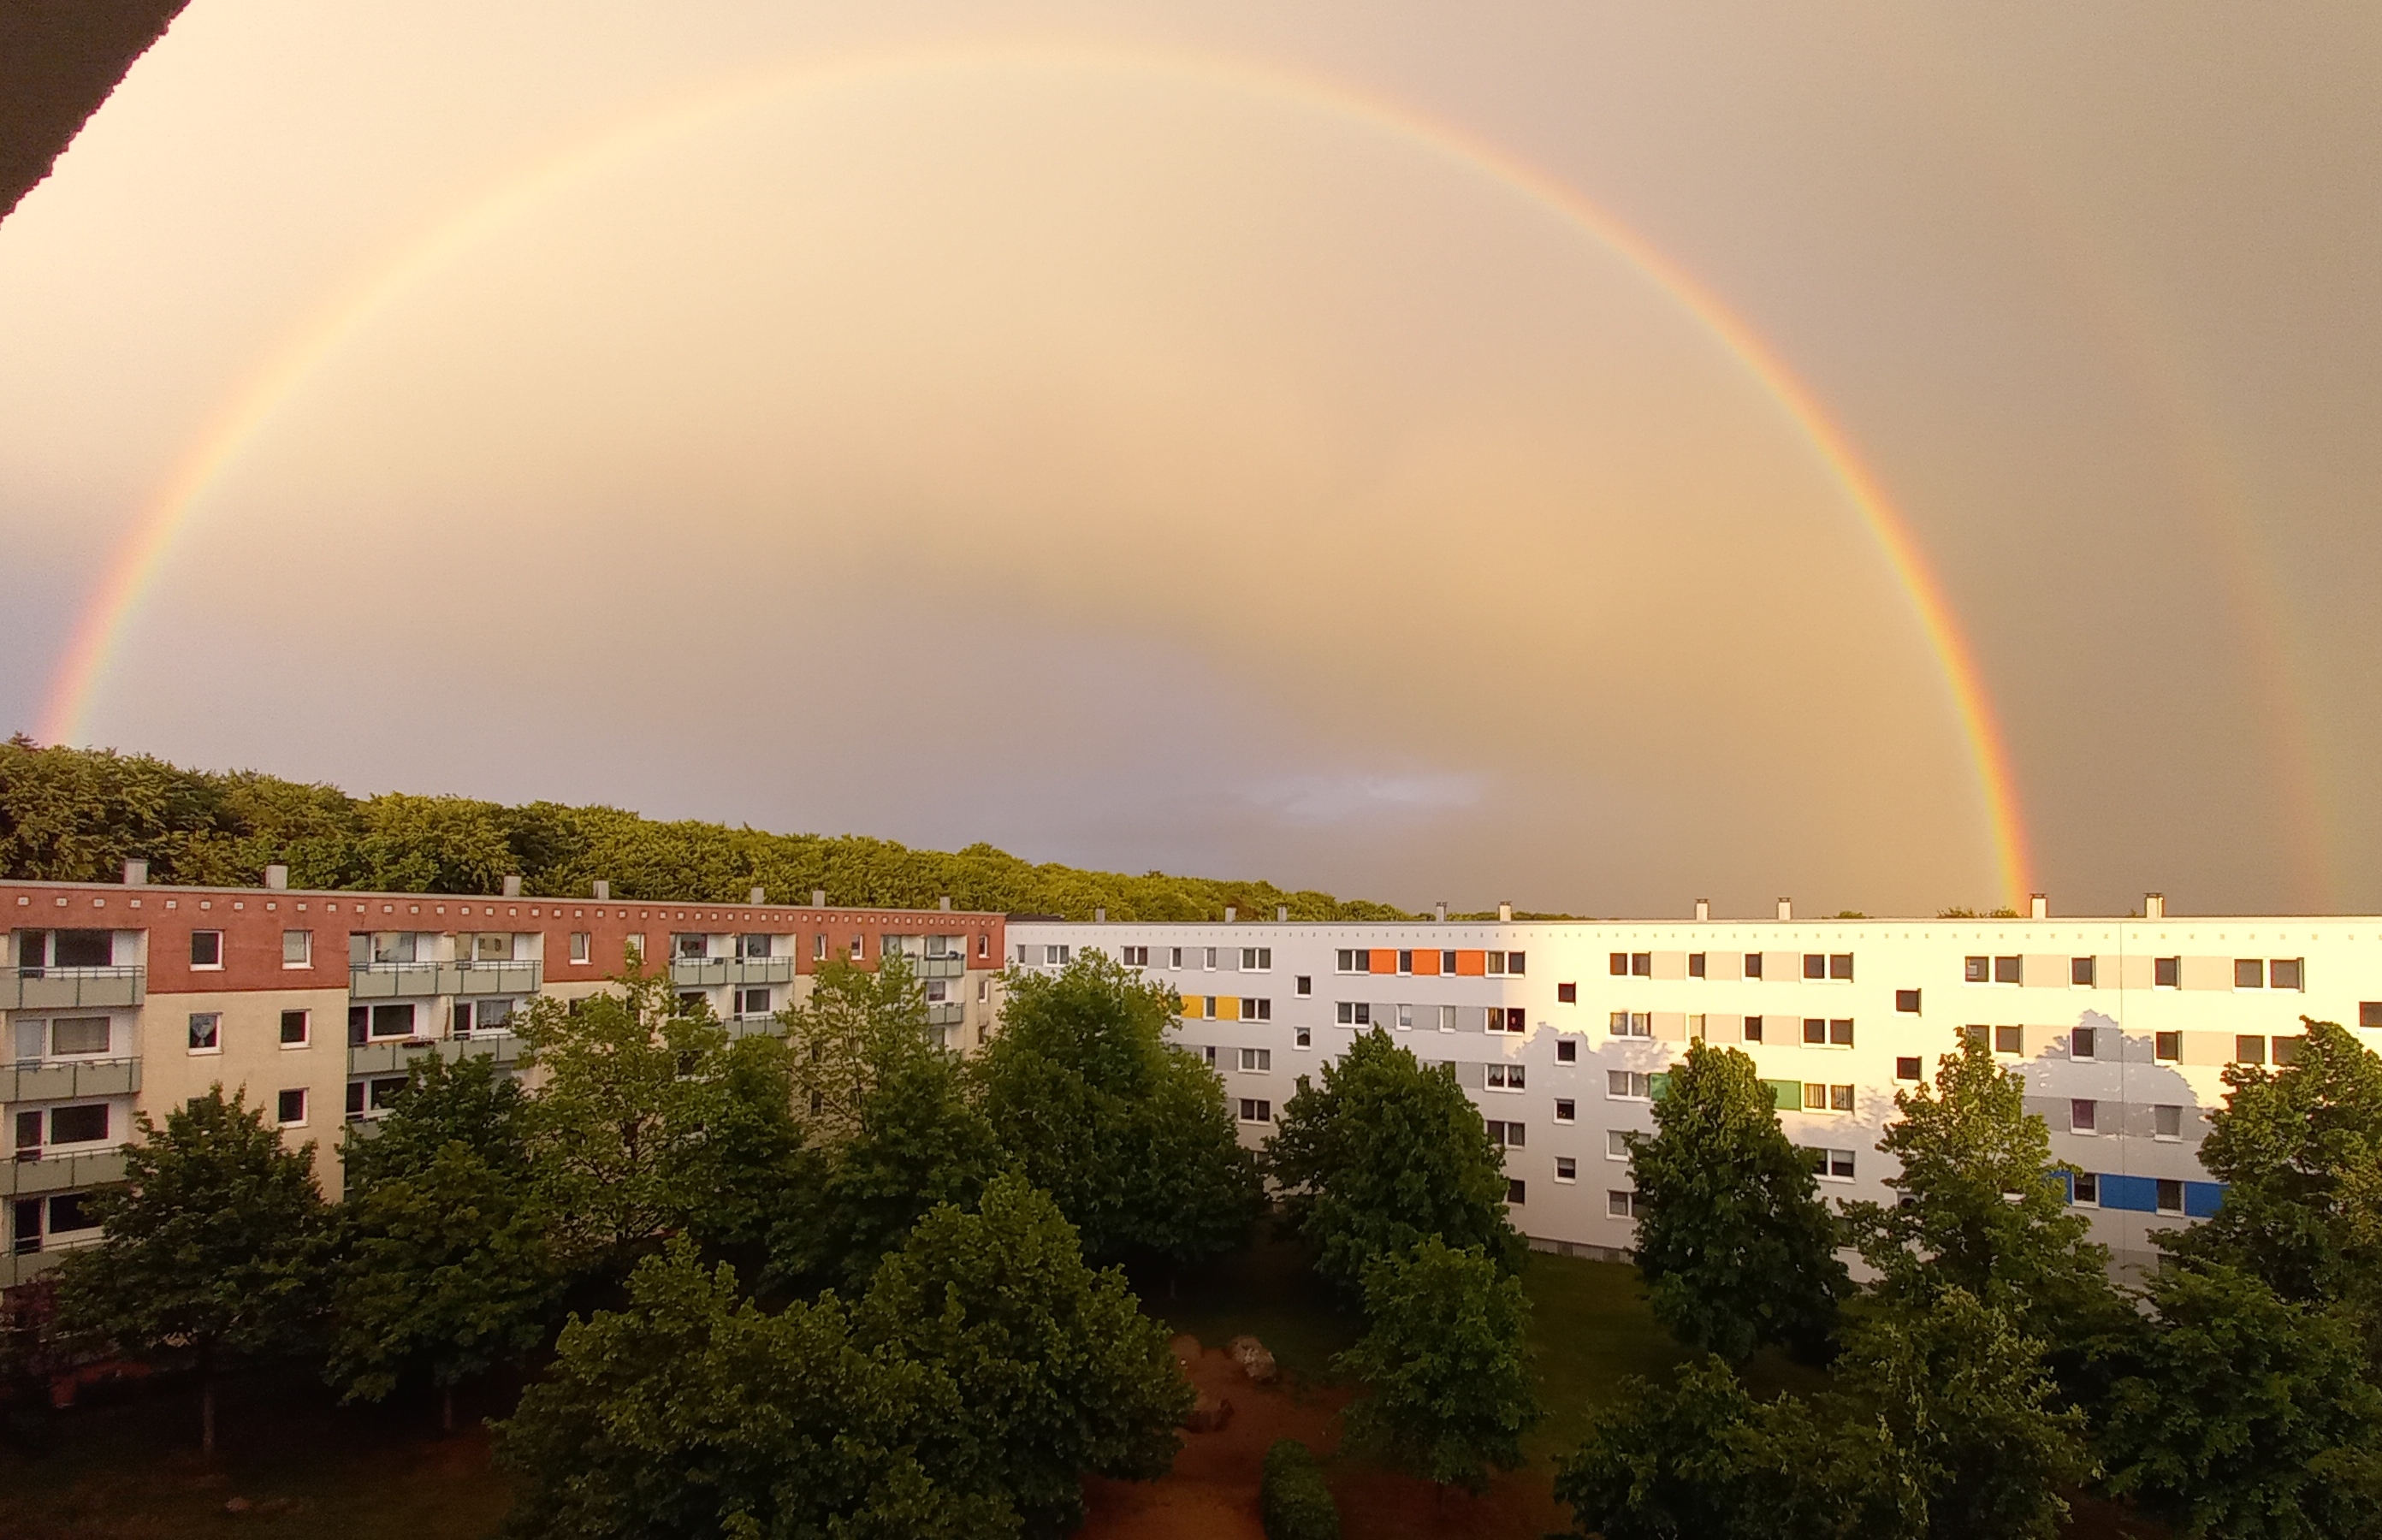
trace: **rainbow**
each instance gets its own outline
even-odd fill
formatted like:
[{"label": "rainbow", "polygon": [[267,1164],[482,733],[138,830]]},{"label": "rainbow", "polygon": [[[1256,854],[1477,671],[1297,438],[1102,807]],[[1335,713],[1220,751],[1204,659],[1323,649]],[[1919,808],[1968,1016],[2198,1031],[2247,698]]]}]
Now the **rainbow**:
[{"label": "rainbow", "polygon": [[1567,184],[1475,132],[1341,81],[1262,62],[1192,51],[1068,43],[1024,43],[871,52],[777,66],[649,107],[506,176],[354,278],[290,331],[211,418],[123,541],[77,622],[46,698],[38,736],[47,742],[77,742],[131,622],[203,496],[257,438],[283,405],[326,360],[412,283],[541,200],[632,153],[782,95],[895,76],[1050,68],[1153,74],[1283,101],[1368,128],[1487,179],[1553,215],[1629,263],[1679,303],[1784,409],[1849,497],[1893,570],[1937,661],[1967,739],[1987,813],[2002,888],[2014,905],[2030,891],[2030,855],[2008,752],[1974,657],[1942,589],[1904,519],[1825,409],[1754,331],[1691,275]]}]

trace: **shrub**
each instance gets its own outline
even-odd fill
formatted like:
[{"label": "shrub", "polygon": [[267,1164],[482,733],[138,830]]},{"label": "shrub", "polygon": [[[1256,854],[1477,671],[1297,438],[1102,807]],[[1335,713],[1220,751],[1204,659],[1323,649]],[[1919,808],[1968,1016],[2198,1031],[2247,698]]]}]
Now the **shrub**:
[{"label": "shrub", "polygon": [[1284,1438],[1274,1441],[1265,1456],[1261,1486],[1262,1522],[1267,1540],[1340,1540],[1341,1527],[1333,1497],[1312,1454],[1301,1441]]}]

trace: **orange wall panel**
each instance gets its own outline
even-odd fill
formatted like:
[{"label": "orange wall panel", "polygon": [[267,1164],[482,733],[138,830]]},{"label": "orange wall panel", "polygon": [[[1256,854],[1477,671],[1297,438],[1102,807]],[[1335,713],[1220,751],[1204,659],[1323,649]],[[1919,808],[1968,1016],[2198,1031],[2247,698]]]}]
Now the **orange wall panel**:
[{"label": "orange wall panel", "polygon": [[1458,950],[1456,954],[1456,973],[1461,976],[1486,976],[1485,950]]}]

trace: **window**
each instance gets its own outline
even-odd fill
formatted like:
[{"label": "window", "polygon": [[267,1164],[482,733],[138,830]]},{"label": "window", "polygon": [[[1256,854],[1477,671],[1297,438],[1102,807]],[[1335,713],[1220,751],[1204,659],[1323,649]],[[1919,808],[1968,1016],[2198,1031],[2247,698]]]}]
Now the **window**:
[{"label": "window", "polygon": [[1744,977],[1748,979],[1761,979],[1763,975],[1762,954],[1757,952],[1744,954],[1742,970]]},{"label": "window", "polygon": [[1557,1063],[1577,1063],[1578,1045],[1576,1039],[1565,1038],[1558,1041],[1555,1045],[1555,1053]]},{"label": "window", "polygon": [[1920,1014],[1922,1009],[1922,990],[1914,988],[1896,990],[1896,1008],[1898,1013]]},{"label": "window", "polygon": [[1707,954],[1700,952],[1689,955],[1688,959],[1688,971],[1690,977],[1702,978],[1707,976]]},{"label": "window", "polygon": [[1311,1028],[1305,1026],[1295,1027],[1295,1047],[1301,1049],[1311,1049]]},{"label": "window", "polygon": [[2182,1047],[2180,1032],[2157,1032],[2154,1037],[2155,1058],[2161,1062],[2177,1062],[2180,1060]]},{"label": "window", "polygon": [[2299,1050],[2303,1038],[2299,1034],[2278,1034],[2272,1040],[2272,1062],[2278,1067],[2291,1066],[2299,1062]]},{"label": "window", "polygon": [[1202,1045],[1197,1050],[1204,1064],[1211,1069],[1215,1068],[1219,1050],[1213,1045]]},{"label": "window", "polygon": [[1634,1191],[1619,1190],[1609,1190],[1608,1194],[1608,1217],[1635,1218],[1638,1213],[1638,1195]]},{"label": "window", "polygon": [[2096,957],[2076,957],[2071,959],[2071,985],[2091,987],[2096,985]]},{"label": "window", "polygon": [[1492,1064],[1485,1066],[1484,1081],[1486,1088],[1519,1091],[1525,1088],[1525,1067],[1520,1064]]},{"label": "window", "polygon": [[[773,955],[773,937],[767,934],[740,934],[737,938],[736,957],[746,959],[767,959]],[[939,945],[944,938],[933,937],[929,941]]]},{"label": "window", "polygon": [[1409,949],[1401,949],[1396,952],[1396,972],[1401,975],[1412,975],[1414,952]]},{"label": "window", "polygon": [[2179,988],[2180,957],[2167,957],[2154,959],[2154,987]]},{"label": "window", "polygon": [[1244,1047],[1239,1050],[1239,1069],[1245,1072],[1271,1072],[1271,1049]]},{"label": "window", "polygon": [[1439,1030],[1443,1033],[1453,1033],[1456,1026],[1456,1008],[1450,1005],[1443,1005],[1438,1008],[1437,1017]]},{"label": "window", "polygon": [[1625,952],[1609,953],[1609,973],[1614,976],[1627,976],[1628,972],[1628,955]]},{"label": "window", "polygon": [[1344,948],[1337,950],[1335,958],[1335,972],[1342,973],[1364,972],[1368,971],[1369,959],[1368,950]]},{"label": "window", "polygon": [[2155,1105],[2153,1109],[2154,1137],[2165,1140],[2179,1140],[2181,1136],[2181,1122],[2182,1107],[2179,1105]]},{"label": "window", "polygon": [[1242,1122],[1271,1123],[1271,1103],[1262,1099],[1241,1098],[1239,1104],[1239,1118]]},{"label": "window", "polygon": [[283,936],[283,964],[285,968],[302,969],[311,967],[312,932],[307,930],[285,930]]},{"label": "window", "polygon": [[1802,959],[1802,976],[1807,980],[1823,980],[1827,975],[1827,959],[1825,954],[1805,954]]},{"label": "window", "polygon": [[2359,1003],[2359,1025],[2363,1028],[2382,1028],[2382,1002],[2368,1001]]},{"label": "window", "polygon": [[1554,1120],[1559,1123],[1570,1123],[1576,1121],[1576,1102],[1571,1098],[1558,1098],[1554,1104]]},{"label": "window", "polygon": [[1608,1097],[1615,1099],[1648,1099],[1650,1094],[1649,1077],[1640,1071],[1608,1070]]},{"label": "window", "polygon": [[[865,937],[857,935],[853,936],[849,944],[848,953],[850,960],[858,961],[863,959],[865,953]],[[1061,955],[1055,960],[1063,962],[1066,947],[1046,948],[1046,954],[1055,952]]]},{"label": "window", "polygon": [[1632,977],[1651,977],[1651,954],[1649,952],[1632,953],[1629,958],[1629,972]]},{"label": "window", "polygon": [[2158,1179],[2155,1185],[2155,1211],[2164,1214],[2181,1214],[2183,1210],[2183,1183],[2180,1179]]},{"label": "window", "polygon": [[976,982],[976,999],[980,1002],[988,1001],[989,980],[984,977],[979,976]]},{"label": "window", "polygon": [[1340,1024],[1358,1026],[1370,1025],[1369,1002],[1336,1001],[1337,1021]]},{"label": "window", "polygon": [[2070,1033],[2070,1057],[2075,1059],[2091,1060],[2097,1057],[2097,1030],[2091,1027],[2078,1027]]},{"label": "window", "polygon": [[[51,1053],[55,1057],[104,1056],[109,1051],[112,1034],[110,1019],[105,1017],[57,1019],[49,1023]],[[37,1042],[41,1023],[32,1023]]]},{"label": "window", "polygon": [[1445,949],[1441,952],[1441,973],[1444,975],[1453,975],[1457,972],[1456,951],[1453,949]]},{"label": "window", "polygon": [[1519,951],[1512,951],[1505,954],[1506,971],[1509,975],[1519,976],[1526,974],[1526,954]]},{"label": "window", "polygon": [[1744,1041],[1758,1043],[1764,1041],[1764,1019],[1757,1014],[1744,1018],[1743,1030]]},{"label": "window", "polygon": [[110,1109],[106,1103],[55,1107],[49,1113],[49,1143],[55,1144],[73,1144],[103,1142],[110,1137]]},{"label": "window", "polygon": [[1126,967],[1146,967],[1148,963],[1148,948],[1143,947],[1124,946],[1120,948],[1119,954],[1121,962]]},{"label": "window", "polygon": [[1521,1205],[1526,1202],[1527,1184],[1523,1179],[1509,1179],[1507,1182],[1506,1203],[1510,1205]]},{"label": "window", "polygon": [[281,1127],[301,1127],[306,1125],[308,1092],[303,1088],[279,1090],[276,1096],[276,1118]]},{"label": "window", "polygon": [[2233,1062],[2242,1064],[2264,1064],[2266,1058],[2265,1040],[2263,1035],[2242,1034],[2235,1037]]},{"label": "window", "polygon": [[1849,1112],[1853,1110],[1854,1088],[1851,1084],[1834,1084],[1806,1082],[1803,1085],[1803,1106],[1806,1111]]},{"label": "window", "polygon": [[190,1053],[212,1053],[220,1051],[220,1014],[214,1012],[190,1013],[188,1019],[188,1046]]},{"label": "window", "polygon": [[1484,972],[1489,975],[1503,975],[1505,972],[1505,963],[1506,954],[1502,951],[1489,951],[1484,954]]},{"label": "window", "polygon": [[[1527,1011],[1522,1008],[1507,1008],[1502,1013],[1502,1023],[1504,1031],[1511,1033],[1523,1033],[1527,1032]],[[1499,1026],[1500,1013],[1493,1008],[1490,1012],[1489,1030],[1495,1031]]]},{"label": "window", "polygon": [[1631,1156],[1628,1132],[1619,1130],[1607,1130],[1607,1158],[1614,1160],[1628,1160]]},{"label": "window", "polygon": [[1990,959],[1983,956],[1968,956],[1964,962],[1964,981],[1971,984],[1983,984],[1991,982]]},{"label": "window", "polygon": [[1922,1078],[1923,1070],[1922,1057],[1917,1056],[1902,1056],[1896,1058],[1895,1079],[1898,1081],[1918,1082]]},{"label": "window", "polygon": [[[646,936],[642,933],[630,933],[624,936],[624,958],[642,963],[646,952]],[[822,933],[817,938],[817,956],[823,959],[826,955],[827,937]]]},{"label": "window", "polygon": [[2263,959],[2236,959],[2234,966],[2234,987],[2238,989],[2263,989],[2265,985],[2265,970]]},{"label": "window", "polygon": [[1805,1044],[1824,1045],[1827,1041],[1827,1023],[1825,1019],[1804,1019],[1802,1025],[1803,1040]]},{"label": "window", "polygon": [[309,1045],[311,1038],[311,1011],[304,1009],[290,1009],[280,1012],[279,1040],[283,1047],[303,1047]]},{"label": "window", "polygon": [[1184,967],[1183,957],[1184,948],[1178,947],[1168,949],[1168,968],[1173,971],[1179,971]]},{"label": "window", "polygon": [[2023,1055],[2023,1028],[2016,1025],[2004,1025],[1994,1028],[1995,1050],[1997,1054],[2019,1056]]},{"label": "window", "polygon": [[2099,1200],[2097,1173],[2079,1172],[2072,1175],[2072,1187],[2071,1203],[2079,1206],[2098,1206]]},{"label": "window", "polygon": [[1396,1007],[1395,1024],[1398,1030],[1405,1031],[1412,1030],[1413,1024],[1413,1007],[1409,1004],[1401,1003]]},{"label": "window", "polygon": [[1312,990],[1311,975],[1298,975],[1295,979],[1295,995],[1300,997],[1308,997],[1311,996]]},{"label": "window", "polygon": [[[1045,959],[1047,964],[1054,966],[1065,966],[1071,961],[1072,950],[1070,946],[1063,944],[1045,947]],[[855,936],[854,945],[854,958],[859,956],[860,939]]]},{"label": "window", "polygon": [[374,1005],[370,1009],[368,1034],[373,1039],[409,1037],[414,1033],[415,1006],[411,1002]]},{"label": "window", "polygon": [[1241,1020],[1271,1021],[1271,997],[1244,998],[1241,1005]]},{"label": "window", "polygon": [[[771,991],[767,986],[740,988],[736,991],[734,1008],[737,1015],[745,1018],[765,1018],[771,1015]],[[934,991],[942,987],[944,981],[932,981],[929,985],[929,999],[935,999]]]},{"label": "window", "polygon": [[1271,965],[1271,947],[1246,947],[1241,950],[1241,970],[1255,972],[1269,972]]},{"label": "window", "polygon": [[1577,1179],[1577,1162],[1575,1157],[1567,1156],[1557,1156],[1554,1161],[1554,1179],[1560,1183],[1574,1183]]},{"label": "window", "polygon": [[1204,948],[1202,971],[1216,971],[1218,949],[1212,947]]},{"label": "window", "polygon": [[1854,977],[1852,954],[1830,954],[1828,961],[1828,977],[1834,981],[1851,982]]},{"label": "window", "polygon": [[1821,1155],[1819,1175],[1828,1179],[1849,1180],[1854,1179],[1856,1153],[1848,1149],[1826,1149],[1817,1152]]},{"label": "window", "polygon": [[2022,984],[2022,958],[2016,956],[1996,956],[1994,959],[1994,982],[1997,984]]},{"label": "window", "polygon": [[[708,950],[707,935],[699,934],[678,934],[673,935],[673,954],[678,959],[697,960],[706,959]],[[484,936],[477,939],[484,941],[489,938]]]},{"label": "window", "polygon": [[191,932],[190,959],[192,969],[217,969],[223,966],[222,952],[223,932],[215,930],[200,930]]},{"label": "window", "polygon": [[1493,1120],[1486,1121],[1488,1136],[1492,1143],[1504,1148],[1519,1148],[1525,1145],[1525,1125],[1519,1122]]},{"label": "window", "polygon": [[2299,991],[2303,988],[2303,959],[2272,959],[2268,966],[2268,985],[2272,989]]},{"label": "window", "polygon": [[1641,1012],[1615,1011],[1611,1013],[1609,1025],[1612,1036],[1647,1038],[1651,1036],[1651,1013]]},{"label": "window", "polygon": [[584,965],[590,962],[592,950],[592,933],[575,931],[569,935],[569,961],[573,964]]},{"label": "window", "polygon": [[1830,1019],[1828,1024],[1828,1041],[1831,1045],[1852,1047],[1854,1042],[1854,1024],[1851,1019]]},{"label": "window", "polygon": [[2077,1134],[2091,1134],[2097,1132],[2097,1102],[2086,1099],[2073,1099],[2069,1105],[2069,1132]]},{"label": "window", "polygon": [[1560,983],[1557,987],[1557,995],[1558,1002],[1564,1004],[1576,1004],[1578,1000],[1578,986],[1576,983]]}]

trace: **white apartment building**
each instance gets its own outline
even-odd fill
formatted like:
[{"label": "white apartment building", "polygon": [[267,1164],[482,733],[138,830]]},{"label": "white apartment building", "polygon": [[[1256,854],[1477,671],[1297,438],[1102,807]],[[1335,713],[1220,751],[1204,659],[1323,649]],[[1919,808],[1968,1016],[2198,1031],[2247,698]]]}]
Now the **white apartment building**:
[{"label": "white apartment building", "polygon": [[1823,1191],[1841,1199],[1889,1200],[1893,1163],[1875,1147],[1899,1090],[1930,1077],[1965,1033],[1981,1033],[2027,1083],[2027,1107],[2045,1119],[2055,1157],[2080,1168],[2070,1196],[2122,1268],[2153,1264],[2151,1234],[2213,1213],[2222,1195],[2196,1157],[2229,1062],[2289,1062],[2304,1017],[2342,1023],[2370,1046],[2382,1047],[2382,917],[2172,917],[2153,895],[2142,918],[2053,918],[2038,898],[2032,919],[1796,920],[1784,900],[1771,921],[1660,921],[1337,923],[1074,923],[1013,918],[1007,931],[1016,966],[1049,971],[1094,947],[1180,991],[1183,1042],[1218,1069],[1247,1144],[1261,1144],[1299,1080],[1376,1025],[1427,1062],[1449,1063],[1504,1148],[1514,1221],[1541,1249],[1615,1258],[1632,1244],[1632,1199],[1623,1134],[1649,1131],[1665,1073],[1696,1037],[1744,1049],[1772,1088],[1788,1138],[1818,1154]]}]

